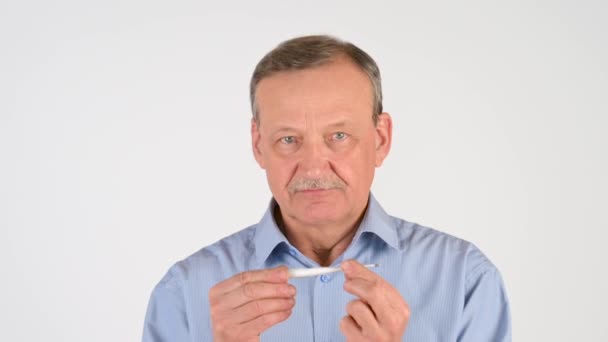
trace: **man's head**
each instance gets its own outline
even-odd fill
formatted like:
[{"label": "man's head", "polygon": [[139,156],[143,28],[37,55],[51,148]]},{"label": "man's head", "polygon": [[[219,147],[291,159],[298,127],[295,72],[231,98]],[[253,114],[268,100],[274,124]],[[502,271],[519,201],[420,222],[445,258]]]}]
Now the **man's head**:
[{"label": "man's head", "polygon": [[251,126],[253,152],[258,163],[266,171],[270,189],[281,210],[282,216],[288,221],[294,220],[307,225],[319,225],[349,223],[356,221],[365,208],[376,167],[380,166],[390,149],[392,130],[391,117],[386,113],[382,113],[382,99],[379,70],[372,58],[356,46],[325,36],[307,36],[286,41],[270,52],[260,61],[254,72],[251,82],[251,98],[253,114]]},{"label": "man's head", "polygon": [[372,85],[373,95],[372,101],[373,106],[372,117],[375,123],[379,114],[382,113],[382,92],[380,71],[376,63],[367,53],[351,43],[342,41],[329,36],[317,35],[313,36],[305,36],[287,40],[265,55],[256,66],[250,82],[250,99],[253,118],[259,123],[259,110],[256,99],[256,89],[259,82],[263,79],[279,72],[308,69],[328,63],[339,56],[347,57],[360,68],[367,76]]}]

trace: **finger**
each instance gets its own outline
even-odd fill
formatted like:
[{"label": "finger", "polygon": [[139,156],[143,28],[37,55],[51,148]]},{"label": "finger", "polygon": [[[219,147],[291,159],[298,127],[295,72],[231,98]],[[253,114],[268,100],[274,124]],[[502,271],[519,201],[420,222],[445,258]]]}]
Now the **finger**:
[{"label": "finger", "polygon": [[344,285],[344,289],[348,292],[359,298],[365,302],[370,306],[378,321],[383,322],[389,319],[395,314],[397,308],[403,300],[398,292],[385,282],[371,282],[364,279],[356,278],[345,281]]},{"label": "finger", "polygon": [[379,277],[377,274],[354,259],[343,261],[340,266],[341,267],[347,279],[354,278],[362,278],[371,281]]},{"label": "finger", "polygon": [[266,314],[283,311],[291,310],[295,304],[295,300],[292,298],[283,298],[279,299],[263,299],[250,302],[234,310],[227,313],[231,316],[230,318],[233,322],[240,323],[244,323]]},{"label": "finger", "polygon": [[213,293],[210,293],[210,296],[215,295],[220,295],[232,291],[237,288],[249,283],[257,282],[280,283],[285,283],[289,280],[288,273],[288,268],[283,265],[278,267],[269,269],[257,270],[243,272],[236,275],[215,285],[212,289]]},{"label": "finger", "polygon": [[296,288],[292,285],[287,283],[283,284],[280,284],[257,282],[248,283],[230,292],[215,298],[214,303],[209,303],[221,309],[233,309],[256,300],[272,298],[287,298],[294,297],[296,293]]},{"label": "finger", "polygon": [[342,333],[346,338],[347,341],[356,341],[363,340],[363,335],[362,337],[361,328],[357,324],[355,320],[350,316],[346,316],[341,319],[339,328]]},{"label": "finger", "polygon": [[364,337],[370,338],[375,340],[379,335],[381,331],[378,321],[370,306],[360,300],[353,300],[347,304],[346,311],[352,318],[357,324],[360,328]]},{"label": "finger", "polygon": [[250,321],[241,324],[241,329],[246,336],[256,336],[260,334],[269,328],[287,319],[291,314],[292,310],[285,310],[266,314],[258,317]]}]

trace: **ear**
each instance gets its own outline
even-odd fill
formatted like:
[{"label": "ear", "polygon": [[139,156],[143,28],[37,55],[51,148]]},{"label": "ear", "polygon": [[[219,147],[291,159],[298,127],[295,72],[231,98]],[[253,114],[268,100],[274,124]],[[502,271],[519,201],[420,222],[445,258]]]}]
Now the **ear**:
[{"label": "ear", "polygon": [[390,151],[392,139],[392,120],[389,114],[385,112],[379,114],[375,129],[375,139],[376,155],[375,166],[380,167]]},{"label": "ear", "polygon": [[251,122],[251,136],[252,150],[257,163],[262,169],[266,169],[263,161],[262,153],[259,147],[261,140],[261,136],[258,123],[252,117]]}]

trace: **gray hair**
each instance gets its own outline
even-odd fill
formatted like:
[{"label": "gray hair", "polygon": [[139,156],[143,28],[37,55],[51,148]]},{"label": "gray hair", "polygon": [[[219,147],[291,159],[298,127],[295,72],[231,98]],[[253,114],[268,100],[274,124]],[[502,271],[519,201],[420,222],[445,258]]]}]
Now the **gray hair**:
[{"label": "gray hair", "polygon": [[376,63],[367,53],[351,43],[326,35],[313,35],[294,38],[283,42],[264,56],[256,66],[250,81],[250,95],[251,107],[254,120],[259,124],[259,112],[256,101],[256,90],[258,83],[263,79],[281,71],[301,70],[327,64],[339,56],[346,56],[360,68],[368,77],[371,83],[373,92],[373,109],[372,118],[375,125],[379,115],[382,111],[382,93],[380,72]]}]

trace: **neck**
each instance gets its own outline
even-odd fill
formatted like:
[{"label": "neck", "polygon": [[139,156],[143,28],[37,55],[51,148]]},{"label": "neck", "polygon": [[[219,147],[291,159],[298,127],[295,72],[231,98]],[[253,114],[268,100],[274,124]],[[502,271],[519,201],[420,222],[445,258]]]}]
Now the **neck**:
[{"label": "neck", "polygon": [[277,205],[275,209],[274,215],[278,225],[290,243],[306,256],[317,263],[321,266],[329,266],[345,251],[350,244],[364,215],[366,207],[356,218],[344,222],[319,225],[306,225],[294,218],[287,216],[282,213]]}]

